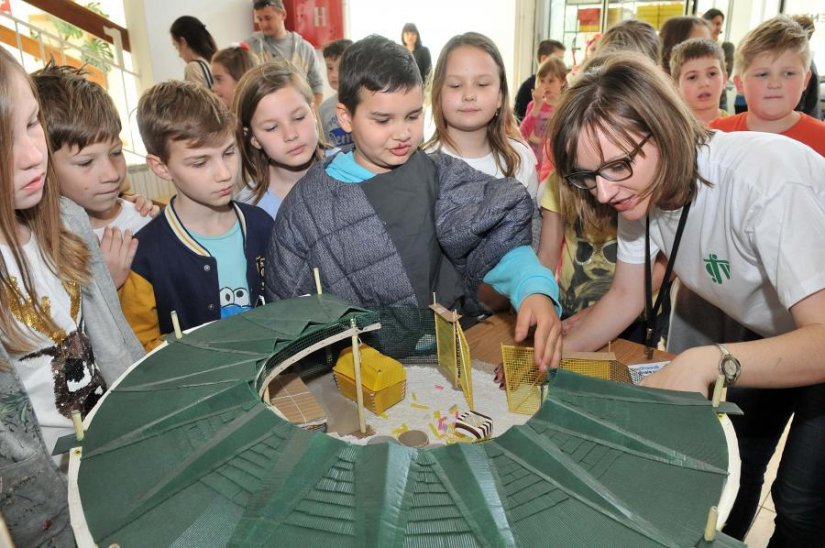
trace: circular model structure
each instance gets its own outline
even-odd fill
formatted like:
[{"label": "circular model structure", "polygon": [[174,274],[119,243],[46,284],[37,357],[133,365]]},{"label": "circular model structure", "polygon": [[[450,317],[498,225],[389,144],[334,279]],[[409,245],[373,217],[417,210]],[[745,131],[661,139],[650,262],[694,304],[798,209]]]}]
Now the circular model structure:
[{"label": "circular model structure", "polygon": [[195,330],[161,348],[136,364],[116,383],[86,421],[86,437],[72,452],[70,474],[72,521],[80,546],[322,546],[358,547],[411,546],[740,546],[720,532],[712,541],[703,540],[710,507],[718,503],[728,476],[728,448],[716,409],[699,395],[622,385],[561,371],[551,375],[548,397],[533,418],[488,442],[417,449],[392,443],[353,445],[318,432],[305,431],[279,417],[261,398],[264,383],[316,349],[378,327],[378,314],[349,305],[327,294],[276,302]]}]

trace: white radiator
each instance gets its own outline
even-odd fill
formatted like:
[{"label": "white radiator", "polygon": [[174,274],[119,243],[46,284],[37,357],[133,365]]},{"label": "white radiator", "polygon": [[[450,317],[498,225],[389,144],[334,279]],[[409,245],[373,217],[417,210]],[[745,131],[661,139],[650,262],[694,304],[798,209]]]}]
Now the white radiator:
[{"label": "white radiator", "polygon": [[128,178],[131,185],[131,192],[159,202],[167,203],[170,197],[175,194],[175,189],[171,182],[165,180],[155,175],[147,165],[134,165],[128,166]]}]

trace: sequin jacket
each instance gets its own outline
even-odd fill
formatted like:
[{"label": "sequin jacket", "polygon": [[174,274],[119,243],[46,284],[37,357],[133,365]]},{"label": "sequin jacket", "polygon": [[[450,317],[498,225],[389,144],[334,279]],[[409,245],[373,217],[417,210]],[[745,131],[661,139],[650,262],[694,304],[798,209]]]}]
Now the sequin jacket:
[{"label": "sequin jacket", "polygon": [[[70,523],[67,499],[67,480],[54,463],[44,443],[30,402],[4,348],[0,345],[0,465],[0,511],[17,546],[75,546],[74,537]],[[131,364],[143,355],[143,350],[122,314],[114,285],[99,251],[97,239],[92,232],[86,213],[75,204],[64,198],[61,202],[61,214],[65,226],[82,237],[91,252],[91,281],[82,290],[82,311],[87,333],[92,343],[97,363],[104,378],[110,386]]]}]

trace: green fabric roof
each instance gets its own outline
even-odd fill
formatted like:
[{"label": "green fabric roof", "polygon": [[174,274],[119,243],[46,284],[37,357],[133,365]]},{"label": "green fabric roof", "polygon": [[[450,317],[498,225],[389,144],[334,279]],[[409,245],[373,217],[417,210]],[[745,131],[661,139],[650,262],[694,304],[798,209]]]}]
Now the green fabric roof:
[{"label": "green fabric roof", "polygon": [[717,503],[726,477],[727,456],[724,436],[714,409],[697,394],[669,392],[615,384],[562,371],[552,376],[548,400],[529,422],[485,443],[416,450],[393,444],[355,446],[317,432],[306,432],[280,419],[257,396],[262,373],[287,356],[324,337],[347,330],[352,317],[364,328],[378,317],[325,294],[278,302],[201,328],[149,356],[108,394],[86,431],[78,483],[86,519],[96,544],[130,546],[317,546],[329,541],[337,546],[407,546],[411,547],[581,545],[642,546],[739,546],[723,534],[711,545],[701,540],[709,507]]}]

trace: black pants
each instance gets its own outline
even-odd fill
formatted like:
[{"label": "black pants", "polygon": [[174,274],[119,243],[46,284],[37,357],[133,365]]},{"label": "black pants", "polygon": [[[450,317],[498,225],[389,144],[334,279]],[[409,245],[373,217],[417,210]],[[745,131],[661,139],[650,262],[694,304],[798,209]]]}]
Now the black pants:
[{"label": "black pants", "polygon": [[782,454],[776,479],[771,490],[776,511],[775,530],[768,547],[810,547],[825,546],[825,383],[811,386],[788,389],[753,389],[730,387],[727,400],[737,403],[744,411],[744,416],[730,416],[737,434],[742,464],[740,488],[733,508],[723,531],[736,538],[743,539],[757,512],[766,469],[789,418],[793,415],[790,431]]}]

